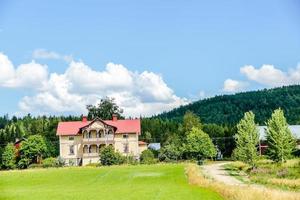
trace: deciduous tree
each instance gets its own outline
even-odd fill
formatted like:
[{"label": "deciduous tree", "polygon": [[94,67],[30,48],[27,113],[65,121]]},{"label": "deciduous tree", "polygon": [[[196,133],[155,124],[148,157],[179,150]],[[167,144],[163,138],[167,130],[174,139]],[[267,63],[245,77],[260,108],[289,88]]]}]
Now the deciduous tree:
[{"label": "deciduous tree", "polygon": [[255,119],[255,115],[251,111],[245,113],[243,118],[240,121],[237,126],[236,143],[236,149],[234,150],[234,154],[238,160],[240,160],[249,164],[253,167],[255,166],[255,163],[258,157],[258,149],[257,147],[259,143],[259,135],[257,127],[254,120]]},{"label": "deciduous tree", "polygon": [[296,145],[296,141],[288,127],[288,125],[284,116],[283,110],[279,109],[278,109],[273,112],[273,113],[271,117],[267,122],[267,132],[266,130],[267,141],[268,147],[267,152],[271,159],[277,162],[281,162],[281,163],[285,162],[288,158],[290,158],[292,153],[295,149]]},{"label": "deciduous tree", "polygon": [[185,150],[187,154],[190,158],[192,158],[200,160],[206,158],[211,158],[215,156],[217,152],[216,153],[216,149],[209,136],[199,128],[193,127],[191,131],[188,133],[185,146]]},{"label": "deciduous tree", "polygon": [[16,168],[16,150],[14,145],[12,144],[14,143],[8,143],[6,146],[2,155],[2,163],[4,168],[7,169],[12,169]]}]

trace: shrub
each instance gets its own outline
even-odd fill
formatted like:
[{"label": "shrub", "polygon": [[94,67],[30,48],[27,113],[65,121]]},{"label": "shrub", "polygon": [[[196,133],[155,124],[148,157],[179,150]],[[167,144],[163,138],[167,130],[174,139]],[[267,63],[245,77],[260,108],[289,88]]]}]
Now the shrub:
[{"label": "shrub", "polygon": [[57,157],[57,163],[58,167],[63,167],[65,165],[65,161],[62,157],[58,156],[60,157]]},{"label": "shrub", "polygon": [[141,153],[140,160],[142,164],[152,164],[156,162],[155,158],[154,160],[154,155],[152,151],[147,149],[148,150],[145,150]]},{"label": "shrub", "polygon": [[166,145],[161,149],[160,149],[158,157],[160,161],[164,161],[169,162],[176,161],[180,159],[182,155],[182,151],[180,147],[177,145],[173,143],[171,143]]},{"label": "shrub", "polygon": [[42,167],[46,168],[51,167],[58,167],[57,159],[52,157],[50,157],[45,159],[44,159],[42,163]]},{"label": "shrub", "polygon": [[126,156],[125,159],[125,163],[127,164],[134,165],[138,164],[138,160],[132,155],[128,155],[130,156]]},{"label": "shrub", "polygon": [[100,152],[100,161],[101,165],[114,165],[123,164],[125,162],[125,158],[119,152],[115,152],[113,147],[111,146],[106,146],[108,147],[104,147]]},{"label": "shrub", "polygon": [[23,169],[27,168],[30,164],[30,159],[26,158],[21,158],[18,163],[17,166],[19,169]]}]

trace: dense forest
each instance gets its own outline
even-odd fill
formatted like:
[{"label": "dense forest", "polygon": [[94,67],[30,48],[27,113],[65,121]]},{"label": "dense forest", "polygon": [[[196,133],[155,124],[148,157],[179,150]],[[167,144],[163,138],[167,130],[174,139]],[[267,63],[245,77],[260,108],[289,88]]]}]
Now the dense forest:
[{"label": "dense forest", "polygon": [[181,121],[184,114],[189,110],[198,115],[201,119],[203,123],[214,123],[219,124],[234,125],[242,118],[244,113],[251,110],[255,115],[256,122],[263,126],[266,121],[271,115],[272,111],[280,107],[283,109],[286,117],[289,124],[300,124],[300,85],[294,85],[292,86],[287,86],[271,89],[266,89],[258,91],[245,92],[232,95],[223,95],[210,98],[194,102],[188,105],[180,107],[168,112],[163,113],[155,117],[156,118],[166,119],[170,120]]}]

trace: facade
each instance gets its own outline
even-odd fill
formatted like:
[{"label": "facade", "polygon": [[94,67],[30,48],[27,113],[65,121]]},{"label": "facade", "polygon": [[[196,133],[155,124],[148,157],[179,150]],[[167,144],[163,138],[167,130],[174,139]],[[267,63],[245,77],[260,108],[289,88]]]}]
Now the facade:
[{"label": "facade", "polygon": [[147,144],[138,140],[141,133],[140,119],[134,119],[120,120],[114,115],[112,120],[102,120],[97,118],[92,121],[87,121],[87,117],[83,117],[82,121],[62,122],[58,123],[57,134],[59,136],[60,148],[60,156],[65,159],[67,165],[72,165],[76,166],[85,165],[91,163],[95,163],[99,162],[99,153],[102,148],[109,145],[113,146],[115,150],[126,156],[134,156],[137,160],[143,150],[147,149]]}]

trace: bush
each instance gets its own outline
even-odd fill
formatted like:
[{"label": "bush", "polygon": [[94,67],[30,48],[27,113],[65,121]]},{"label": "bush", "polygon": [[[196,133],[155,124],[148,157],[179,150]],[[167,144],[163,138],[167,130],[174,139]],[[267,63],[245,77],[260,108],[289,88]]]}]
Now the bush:
[{"label": "bush", "polygon": [[50,158],[47,158],[42,161],[42,165],[44,168],[53,167],[58,167],[57,159],[52,157],[48,157]]},{"label": "bush", "polygon": [[19,169],[23,169],[27,168],[30,164],[30,159],[26,158],[21,158],[18,163],[17,166]]},{"label": "bush", "polygon": [[113,147],[111,146],[106,146],[108,147],[104,147],[100,152],[100,161],[101,165],[116,165],[123,164],[125,161],[125,157],[120,154],[119,152],[115,152]]},{"label": "bush", "polygon": [[154,160],[154,155],[152,151],[147,149],[148,150],[145,150],[141,153],[140,160],[142,164],[152,164],[156,162],[155,158]]},{"label": "bush", "polygon": [[173,143],[171,143],[166,145],[161,149],[160,149],[158,157],[160,161],[170,162],[179,160],[180,159],[182,155],[182,151],[180,147],[177,145]]},{"label": "bush", "polygon": [[58,156],[60,157],[57,157],[57,163],[58,167],[63,167],[65,165],[65,161],[62,157]]},{"label": "bush", "polygon": [[128,155],[130,156],[126,156],[125,159],[125,163],[127,164],[134,165],[138,164],[138,160],[132,155]]}]

